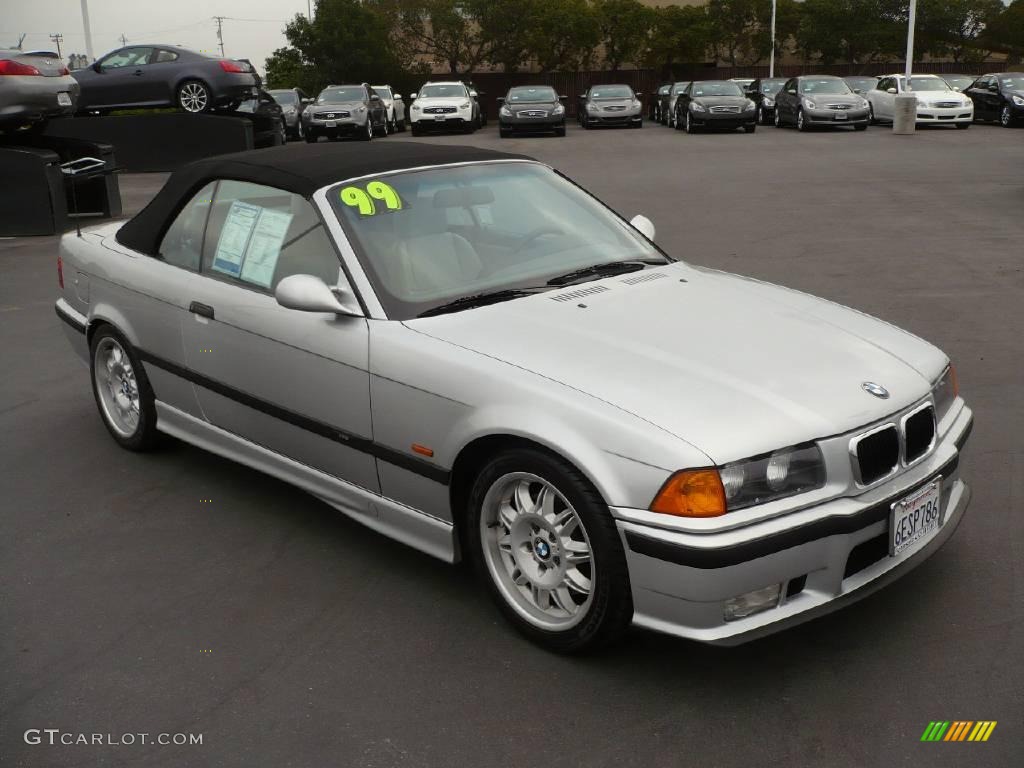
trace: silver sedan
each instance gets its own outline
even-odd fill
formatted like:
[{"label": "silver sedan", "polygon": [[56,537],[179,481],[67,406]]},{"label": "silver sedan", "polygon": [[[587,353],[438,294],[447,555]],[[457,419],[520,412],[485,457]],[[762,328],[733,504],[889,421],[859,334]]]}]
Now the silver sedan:
[{"label": "silver sedan", "polygon": [[934,346],[887,323],[792,290],[676,261],[654,245],[654,226],[641,215],[628,222],[553,169],[526,157],[463,147],[401,143],[278,148],[202,160],[174,174],[151,204],[127,224],[108,223],[60,241],[58,312],[73,347],[87,364],[99,413],[112,438],[128,450],[148,450],[166,433],[290,482],[376,530],[448,562],[468,558],[508,620],[534,641],[560,651],[576,651],[620,636],[630,623],[696,640],[729,645],[782,629],[860,599],[924,561],[949,539],[964,515],[971,494],[958,469],[972,421],[948,358]]},{"label": "silver sedan", "polygon": [[0,50],[0,129],[36,122],[51,117],[73,113],[79,96],[80,87],[67,68],[55,54],[47,52],[23,52],[19,50]]}]

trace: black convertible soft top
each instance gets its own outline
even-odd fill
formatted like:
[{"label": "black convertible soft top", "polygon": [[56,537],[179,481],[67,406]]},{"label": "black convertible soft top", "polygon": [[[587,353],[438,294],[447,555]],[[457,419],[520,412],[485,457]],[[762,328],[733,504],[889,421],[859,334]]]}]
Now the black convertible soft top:
[{"label": "black convertible soft top", "polygon": [[173,173],[161,190],[145,208],[122,226],[116,235],[117,241],[128,248],[150,255],[156,255],[164,233],[180,210],[203,185],[215,179],[228,179],[266,185],[308,197],[322,187],[354,177],[424,166],[464,162],[478,162],[506,159],[533,159],[524,156],[466,146],[440,145],[389,140],[384,142],[360,143],[326,143],[283,146],[211,157],[193,162]]}]

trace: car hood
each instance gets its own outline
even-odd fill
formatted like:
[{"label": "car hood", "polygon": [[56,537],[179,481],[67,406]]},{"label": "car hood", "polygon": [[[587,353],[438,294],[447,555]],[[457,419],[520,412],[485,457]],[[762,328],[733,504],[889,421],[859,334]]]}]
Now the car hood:
[{"label": "car hood", "polygon": [[414,103],[418,104],[421,107],[452,106],[458,106],[472,100],[467,96],[461,97],[421,97],[416,99]]},{"label": "car hood", "polygon": [[365,103],[361,101],[356,101],[352,102],[336,102],[316,103],[309,106],[318,111],[323,110],[329,111],[333,110],[338,111],[353,111],[361,107],[366,107]]},{"label": "car hood", "polygon": [[856,94],[801,94],[801,98],[809,99],[820,105],[829,104],[845,104],[859,106],[864,96]]},{"label": "car hood", "polygon": [[750,100],[744,96],[703,96],[701,97],[695,97],[691,100],[708,107],[713,106],[738,106],[742,108]]},{"label": "car hood", "polygon": [[[675,264],[452,314],[407,321],[408,328],[530,371],[621,408],[693,444],[718,464],[850,430],[887,416],[925,396],[946,365],[946,355],[925,341],[872,317],[815,297],[742,277]],[[867,393],[861,386],[866,380],[883,385],[892,395],[885,401]]]},{"label": "car hood", "polygon": [[561,102],[555,102],[506,102],[505,105],[514,112],[519,111],[540,110],[551,111]]},{"label": "car hood", "polygon": [[611,106],[618,107],[629,107],[633,106],[634,100],[631,98],[627,98],[623,99],[589,99],[589,103],[593,104],[602,108],[606,108]]}]

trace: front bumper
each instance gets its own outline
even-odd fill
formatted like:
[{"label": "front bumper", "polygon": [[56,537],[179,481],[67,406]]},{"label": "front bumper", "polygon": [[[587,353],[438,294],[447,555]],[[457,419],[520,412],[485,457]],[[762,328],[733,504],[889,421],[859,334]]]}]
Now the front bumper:
[{"label": "front bumper", "polygon": [[840,110],[822,109],[809,109],[804,106],[804,113],[805,119],[808,123],[818,125],[867,125],[870,116],[869,108]]},{"label": "front bumper", "polygon": [[[634,605],[634,623],[657,631],[714,644],[734,645],[796,625],[866,597],[923,562],[950,538],[963,517],[970,498],[970,489],[959,477],[959,462],[973,419],[965,406],[929,459],[857,497],[842,497],[796,512],[739,528],[715,533],[696,533],[673,531],[620,519],[616,521],[626,552]],[[941,475],[942,518],[938,530],[895,557],[888,554],[890,506]],[[724,620],[725,601],[752,591],[782,584],[778,605],[732,622]]]},{"label": "front bumper", "polygon": [[729,112],[725,113],[703,112],[690,110],[691,121],[694,126],[712,129],[734,129],[745,126],[756,125],[757,121],[757,110],[754,109],[739,113]]},{"label": "front bumper", "polygon": [[427,114],[414,115],[410,119],[410,125],[418,130],[428,131],[433,130],[441,131],[462,130],[471,123],[471,115],[468,110],[464,114],[456,113],[448,113],[439,115]]},{"label": "front bumper", "polygon": [[973,106],[968,106],[964,107],[942,108],[931,107],[917,109],[916,122],[922,124],[953,123],[968,123],[973,122]]},{"label": "front bumper", "polygon": [[587,112],[587,121],[592,125],[623,126],[639,124],[642,123],[643,117],[641,110],[637,110],[632,112]]},{"label": "front bumper", "polygon": [[499,127],[504,130],[508,130],[524,132],[548,132],[565,127],[565,112],[559,115],[549,115],[541,117],[524,117],[499,115]]},{"label": "front bumper", "polygon": [[365,133],[367,117],[364,115],[360,117],[338,118],[334,120],[310,119],[304,122],[304,131],[307,136],[326,136],[331,138],[358,135]]}]

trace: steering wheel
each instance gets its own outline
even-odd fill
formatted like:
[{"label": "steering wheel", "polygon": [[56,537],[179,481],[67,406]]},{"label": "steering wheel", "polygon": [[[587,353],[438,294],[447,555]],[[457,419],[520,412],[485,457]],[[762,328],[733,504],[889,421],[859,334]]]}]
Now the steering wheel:
[{"label": "steering wheel", "polygon": [[516,245],[512,252],[517,253],[521,252],[524,248],[535,240],[545,235],[560,235],[565,234],[564,231],[554,226],[549,225],[536,228],[528,233],[518,245]]}]

